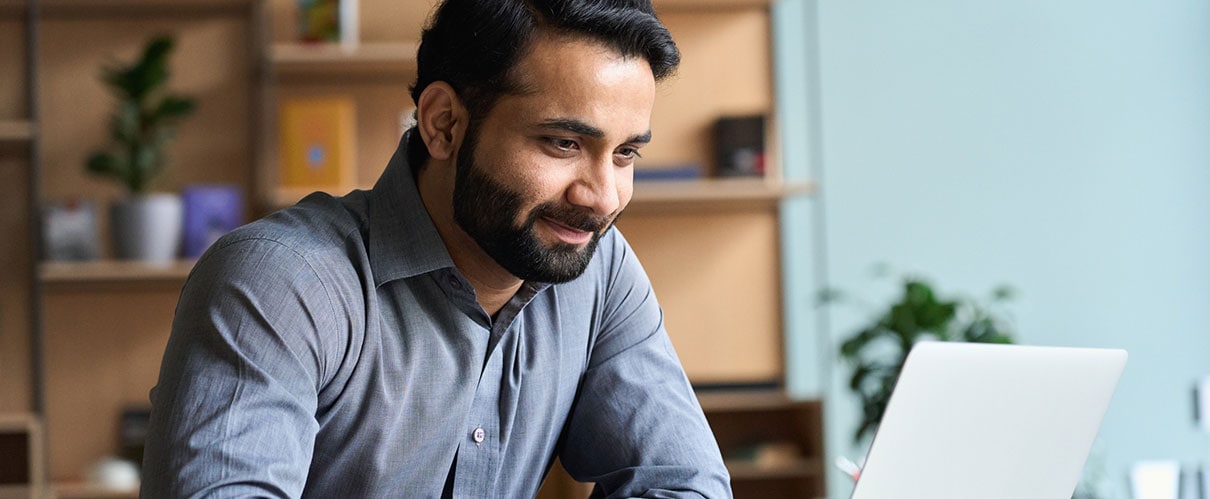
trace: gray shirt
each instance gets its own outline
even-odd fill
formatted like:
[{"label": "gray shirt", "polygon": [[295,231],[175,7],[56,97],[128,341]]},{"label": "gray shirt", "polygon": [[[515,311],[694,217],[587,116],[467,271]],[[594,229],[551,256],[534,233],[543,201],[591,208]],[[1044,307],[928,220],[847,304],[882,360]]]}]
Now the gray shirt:
[{"label": "gray shirt", "polygon": [[468,281],[455,268],[423,206],[401,146],[374,188],[338,198],[320,194],[222,237],[198,262],[183,288],[156,389],[144,462],[143,497],[440,497],[533,497],[556,455],[575,479],[598,483],[596,493],[611,497],[730,497],[729,479],[717,446],[663,326],[662,314],[643,269],[616,228],[605,234],[585,274],[568,283],[552,285],[527,282],[494,319],[482,310]]}]

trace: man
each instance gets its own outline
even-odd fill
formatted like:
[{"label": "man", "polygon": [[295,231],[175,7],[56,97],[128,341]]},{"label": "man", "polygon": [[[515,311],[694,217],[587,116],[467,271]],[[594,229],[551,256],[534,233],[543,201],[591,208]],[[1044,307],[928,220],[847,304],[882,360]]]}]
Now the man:
[{"label": "man", "polygon": [[649,124],[657,80],[673,72],[680,54],[646,0],[449,0],[439,7],[421,39],[417,84],[413,88],[417,119],[374,189],[337,198],[319,194],[223,237],[198,263],[184,287],[156,390],[145,457],[144,497],[218,496],[330,497],[533,497],[556,456],[575,479],[596,483],[595,495],[611,497],[729,497],[729,479],[709,428],[664,330],[662,316],[644,272],[613,223],[631,197],[633,164],[651,135]]}]

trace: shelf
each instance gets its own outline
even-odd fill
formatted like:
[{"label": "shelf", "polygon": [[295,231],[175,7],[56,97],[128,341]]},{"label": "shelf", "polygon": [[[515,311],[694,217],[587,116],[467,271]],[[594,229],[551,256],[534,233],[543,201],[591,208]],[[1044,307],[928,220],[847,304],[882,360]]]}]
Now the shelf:
[{"label": "shelf", "polygon": [[705,413],[735,412],[752,412],[784,409],[803,402],[794,402],[781,390],[730,390],[717,392],[709,391],[698,392],[698,400]]},{"label": "shelf", "polygon": [[809,194],[814,191],[814,184],[803,181],[774,181],[757,178],[734,178],[732,179],[711,179],[680,181],[652,181],[636,182],[631,205],[685,204],[743,202],[773,205],[784,198]]},{"label": "shelf", "polygon": [[380,73],[385,72],[413,72],[416,68],[417,43],[403,42],[382,42],[378,43],[362,43],[347,46],[335,43],[307,44],[297,43],[281,43],[270,46],[268,57],[274,71],[280,74],[306,74],[327,75],[351,72]]},{"label": "shelf", "polygon": [[26,142],[32,140],[35,134],[35,126],[32,122],[20,120],[0,120],[0,143],[9,143]]},{"label": "shelf", "polygon": [[104,260],[85,262],[42,262],[39,271],[41,281],[48,284],[59,283],[106,283],[148,281],[183,281],[188,275],[194,264],[193,260],[181,260],[163,263],[150,263],[131,261]]},{"label": "shelf", "polygon": [[[709,204],[746,203],[771,206],[785,198],[811,194],[814,190],[814,184],[806,181],[779,182],[760,179],[705,179],[700,180],[643,181],[635,182],[634,193],[628,209],[675,205],[688,206]],[[283,208],[294,204],[316,189],[280,188],[274,191],[270,200],[275,208]],[[339,197],[351,189],[344,189],[339,192],[330,192]],[[363,186],[359,188],[368,190],[371,186]]]},{"label": "shelf", "polygon": [[149,17],[193,17],[199,15],[218,15],[235,12],[245,12],[255,7],[259,0],[39,0],[39,13],[44,17],[90,17],[94,16]]},{"label": "shelf", "polygon": [[129,491],[123,490],[116,490],[96,485],[79,482],[52,483],[50,497],[58,499],[135,499],[139,497],[138,490]]},{"label": "shelf", "polygon": [[654,0],[654,5],[658,14],[669,12],[717,10],[724,9],[770,8],[774,0]]},{"label": "shelf", "polygon": [[814,478],[820,475],[822,470],[821,461],[817,459],[800,459],[789,462],[779,463],[764,463],[742,460],[724,460],[732,479],[737,481],[752,480]]}]

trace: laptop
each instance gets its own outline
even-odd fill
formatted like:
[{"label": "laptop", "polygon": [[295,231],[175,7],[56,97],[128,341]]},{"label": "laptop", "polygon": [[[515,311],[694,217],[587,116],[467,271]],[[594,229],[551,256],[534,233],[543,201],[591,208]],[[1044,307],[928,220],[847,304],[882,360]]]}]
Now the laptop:
[{"label": "laptop", "polygon": [[908,355],[853,492],[851,499],[1070,499],[1082,475],[1083,467],[1128,358],[1125,350],[980,344],[952,342],[919,342]]}]

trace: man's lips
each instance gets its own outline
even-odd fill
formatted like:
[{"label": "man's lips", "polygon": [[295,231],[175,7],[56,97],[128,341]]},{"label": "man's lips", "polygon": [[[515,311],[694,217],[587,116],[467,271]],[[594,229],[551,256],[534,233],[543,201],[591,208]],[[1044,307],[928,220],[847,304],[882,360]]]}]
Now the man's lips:
[{"label": "man's lips", "polygon": [[583,244],[589,241],[593,237],[593,232],[578,229],[569,226],[549,217],[543,217],[542,219],[557,237],[563,242],[568,244],[577,245]]}]

